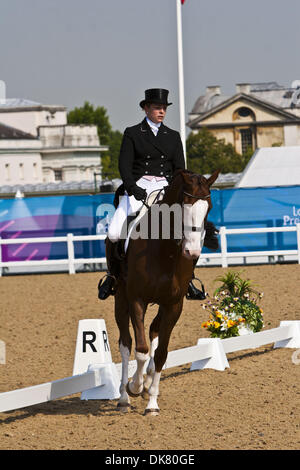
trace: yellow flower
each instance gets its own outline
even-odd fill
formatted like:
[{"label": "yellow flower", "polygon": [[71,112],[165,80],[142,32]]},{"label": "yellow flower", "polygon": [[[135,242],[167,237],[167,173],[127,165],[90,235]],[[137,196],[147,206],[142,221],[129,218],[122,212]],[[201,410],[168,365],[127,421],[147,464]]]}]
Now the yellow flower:
[{"label": "yellow flower", "polygon": [[227,323],[228,328],[229,328],[235,325],[237,323],[235,321],[231,320],[230,319]]},{"label": "yellow flower", "polygon": [[209,322],[203,322],[201,325],[202,328],[207,328],[208,325],[206,324]]},{"label": "yellow flower", "polygon": [[261,313],[263,313],[263,309],[261,308],[259,309]]},{"label": "yellow flower", "polygon": [[218,311],[216,314],[217,317],[221,319],[222,317],[221,313]]},{"label": "yellow flower", "polygon": [[217,328],[221,327],[220,326],[220,323],[216,321],[214,323],[214,327]]}]

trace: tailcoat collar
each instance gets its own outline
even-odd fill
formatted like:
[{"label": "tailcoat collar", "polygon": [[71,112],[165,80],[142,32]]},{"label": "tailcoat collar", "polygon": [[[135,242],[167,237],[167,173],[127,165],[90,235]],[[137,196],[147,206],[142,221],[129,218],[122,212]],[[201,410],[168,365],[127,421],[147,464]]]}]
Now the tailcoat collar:
[{"label": "tailcoat collar", "polygon": [[140,128],[142,133],[145,137],[148,142],[149,142],[160,151],[163,153],[166,153],[165,146],[165,139],[168,134],[168,129],[162,122],[161,124],[158,131],[157,135],[155,136],[145,118],[142,122]]}]

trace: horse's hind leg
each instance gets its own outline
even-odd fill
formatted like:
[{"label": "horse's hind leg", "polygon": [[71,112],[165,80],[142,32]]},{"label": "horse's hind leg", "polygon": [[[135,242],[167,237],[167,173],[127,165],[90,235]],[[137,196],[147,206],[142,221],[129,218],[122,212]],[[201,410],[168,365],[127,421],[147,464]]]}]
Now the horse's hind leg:
[{"label": "horse's hind leg", "polygon": [[168,352],[168,347],[171,333],[181,313],[183,302],[182,300],[177,304],[163,307],[163,314],[161,315],[159,327],[159,339],[157,348],[154,355],[155,369],[151,386],[148,391],[149,395],[149,400],[145,410],[145,414],[157,415],[159,411],[157,400],[159,393],[159,383],[162,369],[166,361]]},{"label": "horse's hind leg", "polygon": [[130,354],[131,353],[132,341],[129,328],[129,308],[124,283],[121,281],[119,287],[115,295],[115,318],[120,332],[119,343],[119,348],[122,360],[122,372],[120,388],[120,396],[117,407],[123,411],[127,411],[130,407],[130,399],[126,390],[128,382],[128,370]]},{"label": "horse's hind leg", "polygon": [[142,393],[143,389],[143,378],[144,366],[149,357],[148,352],[148,348],[147,343],[145,338],[144,323],[144,317],[147,305],[139,300],[134,300],[131,305],[131,310],[130,314],[134,330],[135,336],[136,347],[135,356],[137,363],[137,368],[132,378],[132,381],[128,383],[127,392],[132,396],[138,396]]},{"label": "horse's hind leg", "polygon": [[148,397],[148,391],[152,383],[155,370],[154,355],[156,349],[158,345],[158,341],[159,329],[162,312],[162,307],[159,307],[158,313],[151,323],[149,332],[150,344],[150,359],[149,363],[147,367],[147,375],[144,381],[144,398]]}]

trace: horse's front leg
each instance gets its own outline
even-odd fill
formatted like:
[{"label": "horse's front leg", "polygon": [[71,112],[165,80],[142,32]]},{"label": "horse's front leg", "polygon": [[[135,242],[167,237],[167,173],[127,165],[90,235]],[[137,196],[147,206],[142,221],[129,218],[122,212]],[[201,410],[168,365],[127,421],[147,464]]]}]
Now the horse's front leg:
[{"label": "horse's front leg", "polygon": [[129,328],[129,308],[124,284],[121,282],[115,296],[115,318],[120,332],[119,345],[119,349],[122,360],[122,367],[120,389],[120,396],[117,407],[122,411],[128,411],[130,408],[130,399],[127,392],[128,376],[128,370],[132,341]]},{"label": "horse's front leg", "polygon": [[183,299],[177,304],[163,307],[164,313],[161,317],[159,327],[158,345],[154,355],[155,371],[153,377],[152,383],[148,391],[149,395],[149,400],[145,410],[145,414],[158,415],[159,413],[159,408],[157,400],[159,395],[159,386],[162,369],[166,361],[168,352],[168,347],[171,333],[181,313],[183,304]]},{"label": "horse's front leg", "polygon": [[126,346],[123,345],[122,341],[120,341],[119,345],[119,349],[121,354],[122,360],[122,371],[120,387],[119,392],[120,390],[120,396],[117,407],[122,411],[128,411],[130,408],[130,399],[127,392],[128,378],[128,370],[130,353],[130,349]]},{"label": "horse's front leg", "polygon": [[158,345],[158,336],[157,336],[151,340],[150,345],[150,359],[147,367],[146,374],[147,374],[145,379],[144,382],[143,397],[146,398],[148,394],[148,391],[152,383],[155,371],[155,367],[154,358],[155,351]]},{"label": "horse's front leg", "polygon": [[137,364],[137,368],[132,378],[131,382],[128,383],[127,392],[132,396],[138,396],[142,393],[144,384],[143,376],[145,363],[149,357],[148,352],[148,348],[145,336],[144,323],[144,317],[147,306],[141,301],[135,300],[137,301],[132,302],[130,313],[132,323],[134,330],[136,346],[135,355],[136,360]]},{"label": "horse's front leg", "polygon": [[160,321],[162,313],[162,309],[160,306],[158,312],[150,326],[149,336],[150,340],[150,359],[149,363],[147,367],[147,375],[144,381],[144,392],[143,394],[144,398],[148,398],[148,391],[152,383],[155,371],[155,367],[154,358],[155,351],[158,345],[158,338]]}]

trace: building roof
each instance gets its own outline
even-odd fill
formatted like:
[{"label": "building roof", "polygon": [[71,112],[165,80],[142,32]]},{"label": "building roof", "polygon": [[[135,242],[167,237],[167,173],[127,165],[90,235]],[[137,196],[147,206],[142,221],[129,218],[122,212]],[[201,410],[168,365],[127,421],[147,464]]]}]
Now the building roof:
[{"label": "building roof", "polygon": [[205,94],[207,95],[200,96],[197,100],[190,114],[202,114],[207,112],[224,102],[230,98],[232,96],[226,95],[221,95]]},{"label": "building roof", "polygon": [[[295,92],[297,92],[297,87],[285,87],[275,82],[263,82],[261,83],[256,83],[248,84],[249,88],[249,95],[276,106],[287,109],[300,108],[300,100],[295,100]],[[224,95],[218,92],[212,90],[201,96],[197,99],[190,114],[202,114],[206,113],[232,97],[233,95]]]},{"label": "building roof", "polygon": [[0,122],[0,139],[11,140],[18,140],[31,139],[37,140],[37,138],[30,134],[23,131],[7,125]]},{"label": "building roof", "polygon": [[0,100],[0,108],[16,107],[41,106],[41,103],[36,102],[31,100],[18,98],[10,98],[8,99]]},{"label": "building roof", "polygon": [[25,111],[34,110],[66,110],[66,107],[61,105],[45,105],[38,102],[26,99],[18,98],[11,98],[7,99],[0,99],[0,112],[9,112],[19,110]]},{"label": "building roof", "polygon": [[[94,181],[80,181],[64,182],[60,182],[29,184],[4,185],[0,186],[0,197],[14,197],[18,191],[22,193],[26,196],[54,195],[75,194],[90,194],[95,192],[95,185]],[[122,181],[118,179],[113,179],[111,182],[113,186],[114,190],[116,190]],[[99,181],[97,180],[96,184],[99,191],[100,184],[106,182],[106,180]]]},{"label": "building roof", "polygon": [[[0,199],[4,197],[14,197],[18,190],[26,196],[38,196],[42,195],[46,196],[51,195],[76,194],[87,194],[95,193],[95,183],[92,181],[74,181],[72,182],[58,182],[48,183],[28,184],[4,185],[0,186]],[[220,174],[216,182],[214,183],[213,188],[220,188],[233,187],[239,180],[242,174],[243,173],[230,173],[226,174]],[[115,192],[122,182],[121,179],[117,178],[110,181],[104,180],[96,182],[98,190],[101,184],[112,183]],[[205,175],[205,177],[209,177],[211,175]]]},{"label": "building roof", "polygon": [[255,187],[278,186],[283,186],[300,185],[300,146],[292,146],[288,147],[271,147],[261,148],[256,151],[249,162],[241,176],[240,180],[236,183],[236,187]]},{"label": "building roof", "polygon": [[298,122],[300,119],[298,116],[292,113],[273,103],[263,100],[258,97],[253,96],[253,94],[239,93],[220,102],[220,103],[204,113],[198,114],[198,116],[193,118],[188,124],[191,129],[195,128],[199,123],[215,113],[227,107],[236,101],[242,100],[252,104],[259,105],[264,108],[268,110],[281,116],[281,118],[285,118],[285,120]]}]

